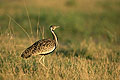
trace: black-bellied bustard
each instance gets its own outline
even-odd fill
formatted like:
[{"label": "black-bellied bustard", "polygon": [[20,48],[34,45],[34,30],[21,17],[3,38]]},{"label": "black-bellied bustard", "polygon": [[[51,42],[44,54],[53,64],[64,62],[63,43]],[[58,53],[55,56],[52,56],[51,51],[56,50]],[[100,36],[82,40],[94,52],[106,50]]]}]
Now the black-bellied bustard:
[{"label": "black-bellied bustard", "polygon": [[[50,25],[51,34],[52,32],[53,39],[43,39],[36,42],[25,50],[21,55],[21,57],[26,58],[28,58],[33,55],[43,55],[39,60],[39,61],[44,67],[44,63],[43,65],[44,61],[44,56],[48,54],[49,54],[55,50],[58,44],[58,40],[56,35],[54,31],[55,29],[59,27],[59,26],[52,25],[51,27]],[[43,63],[40,62],[40,61],[42,58],[43,60]]]}]

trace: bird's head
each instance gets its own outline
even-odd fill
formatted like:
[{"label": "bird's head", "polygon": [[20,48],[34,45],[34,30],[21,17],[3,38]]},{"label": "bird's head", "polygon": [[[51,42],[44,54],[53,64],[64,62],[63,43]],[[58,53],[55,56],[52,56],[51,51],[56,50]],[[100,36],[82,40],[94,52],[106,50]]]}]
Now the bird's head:
[{"label": "bird's head", "polygon": [[56,30],[54,29],[61,27],[59,26],[51,25],[50,28],[52,30]]}]

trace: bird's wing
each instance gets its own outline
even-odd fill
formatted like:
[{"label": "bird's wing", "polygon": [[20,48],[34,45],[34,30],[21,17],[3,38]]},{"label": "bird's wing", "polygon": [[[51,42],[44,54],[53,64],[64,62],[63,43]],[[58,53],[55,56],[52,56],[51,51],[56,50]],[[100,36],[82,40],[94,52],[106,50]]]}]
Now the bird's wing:
[{"label": "bird's wing", "polygon": [[36,42],[25,50],[22,54],[21,56],[27,58],[31,56],[32,55],[42,54],[46,54],[52,52],[55,48],[55,41],[50,39],[42,39],[44,40],[40,40]]},{"label": "bird's wing", "polygon": [[[51,52],[55,49],[55,41],[50,39],[42,39],[44,40],[40,40],[34,43],[33,45],[37,50],[36,49],[37,54],[45,54]],[[38,47],[35,47],[36,46]]]}]

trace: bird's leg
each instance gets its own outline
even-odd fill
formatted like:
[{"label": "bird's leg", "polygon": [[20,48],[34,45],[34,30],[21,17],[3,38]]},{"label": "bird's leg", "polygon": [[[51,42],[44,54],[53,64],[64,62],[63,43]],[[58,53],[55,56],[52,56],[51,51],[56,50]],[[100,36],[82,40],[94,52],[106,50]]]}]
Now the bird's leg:
[{"label": "bird's leg", "polygon": [[46,64],[44,63],[45,57],[46,56],[43,56],[43,64]]},{"label": "bird's leg", "polygon": [[[46,69],[48,68],[44,65],[44,61],[45,57],[44,54],[39,60],[40,64],[46,68]],[[43,63],[42,64],[41,59],[43,59]]]},{"label": "bird's leg", "polygon": [[41,59],[40,57],[39,61],[41,64],[41,60],[44,56],[45,55],[41,56]]}]

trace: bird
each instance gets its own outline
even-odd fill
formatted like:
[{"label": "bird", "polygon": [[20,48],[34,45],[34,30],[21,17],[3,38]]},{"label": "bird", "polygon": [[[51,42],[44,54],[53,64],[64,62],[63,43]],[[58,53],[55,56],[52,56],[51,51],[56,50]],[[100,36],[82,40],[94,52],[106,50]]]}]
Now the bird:
[{"label": "bird", "polygon": [[[29,47],[22,52],[21,57],[26,59],[32,56],[41,55],[43,56],[39,59],[39,61],[44,67],[44,63],[43,65],[44,62],[44,58],[46,54],[47,55],[51,53],[57,48],[58,44],[58,39],[56,33],[53,31],[57,28],[61,26],[51,25],[50,28],[51,34],[52,32],[53,39],[50,38],[46,39],[39,40],[37,41]],[[43,62],[43,63],[40,62],[43,57]]]}]

